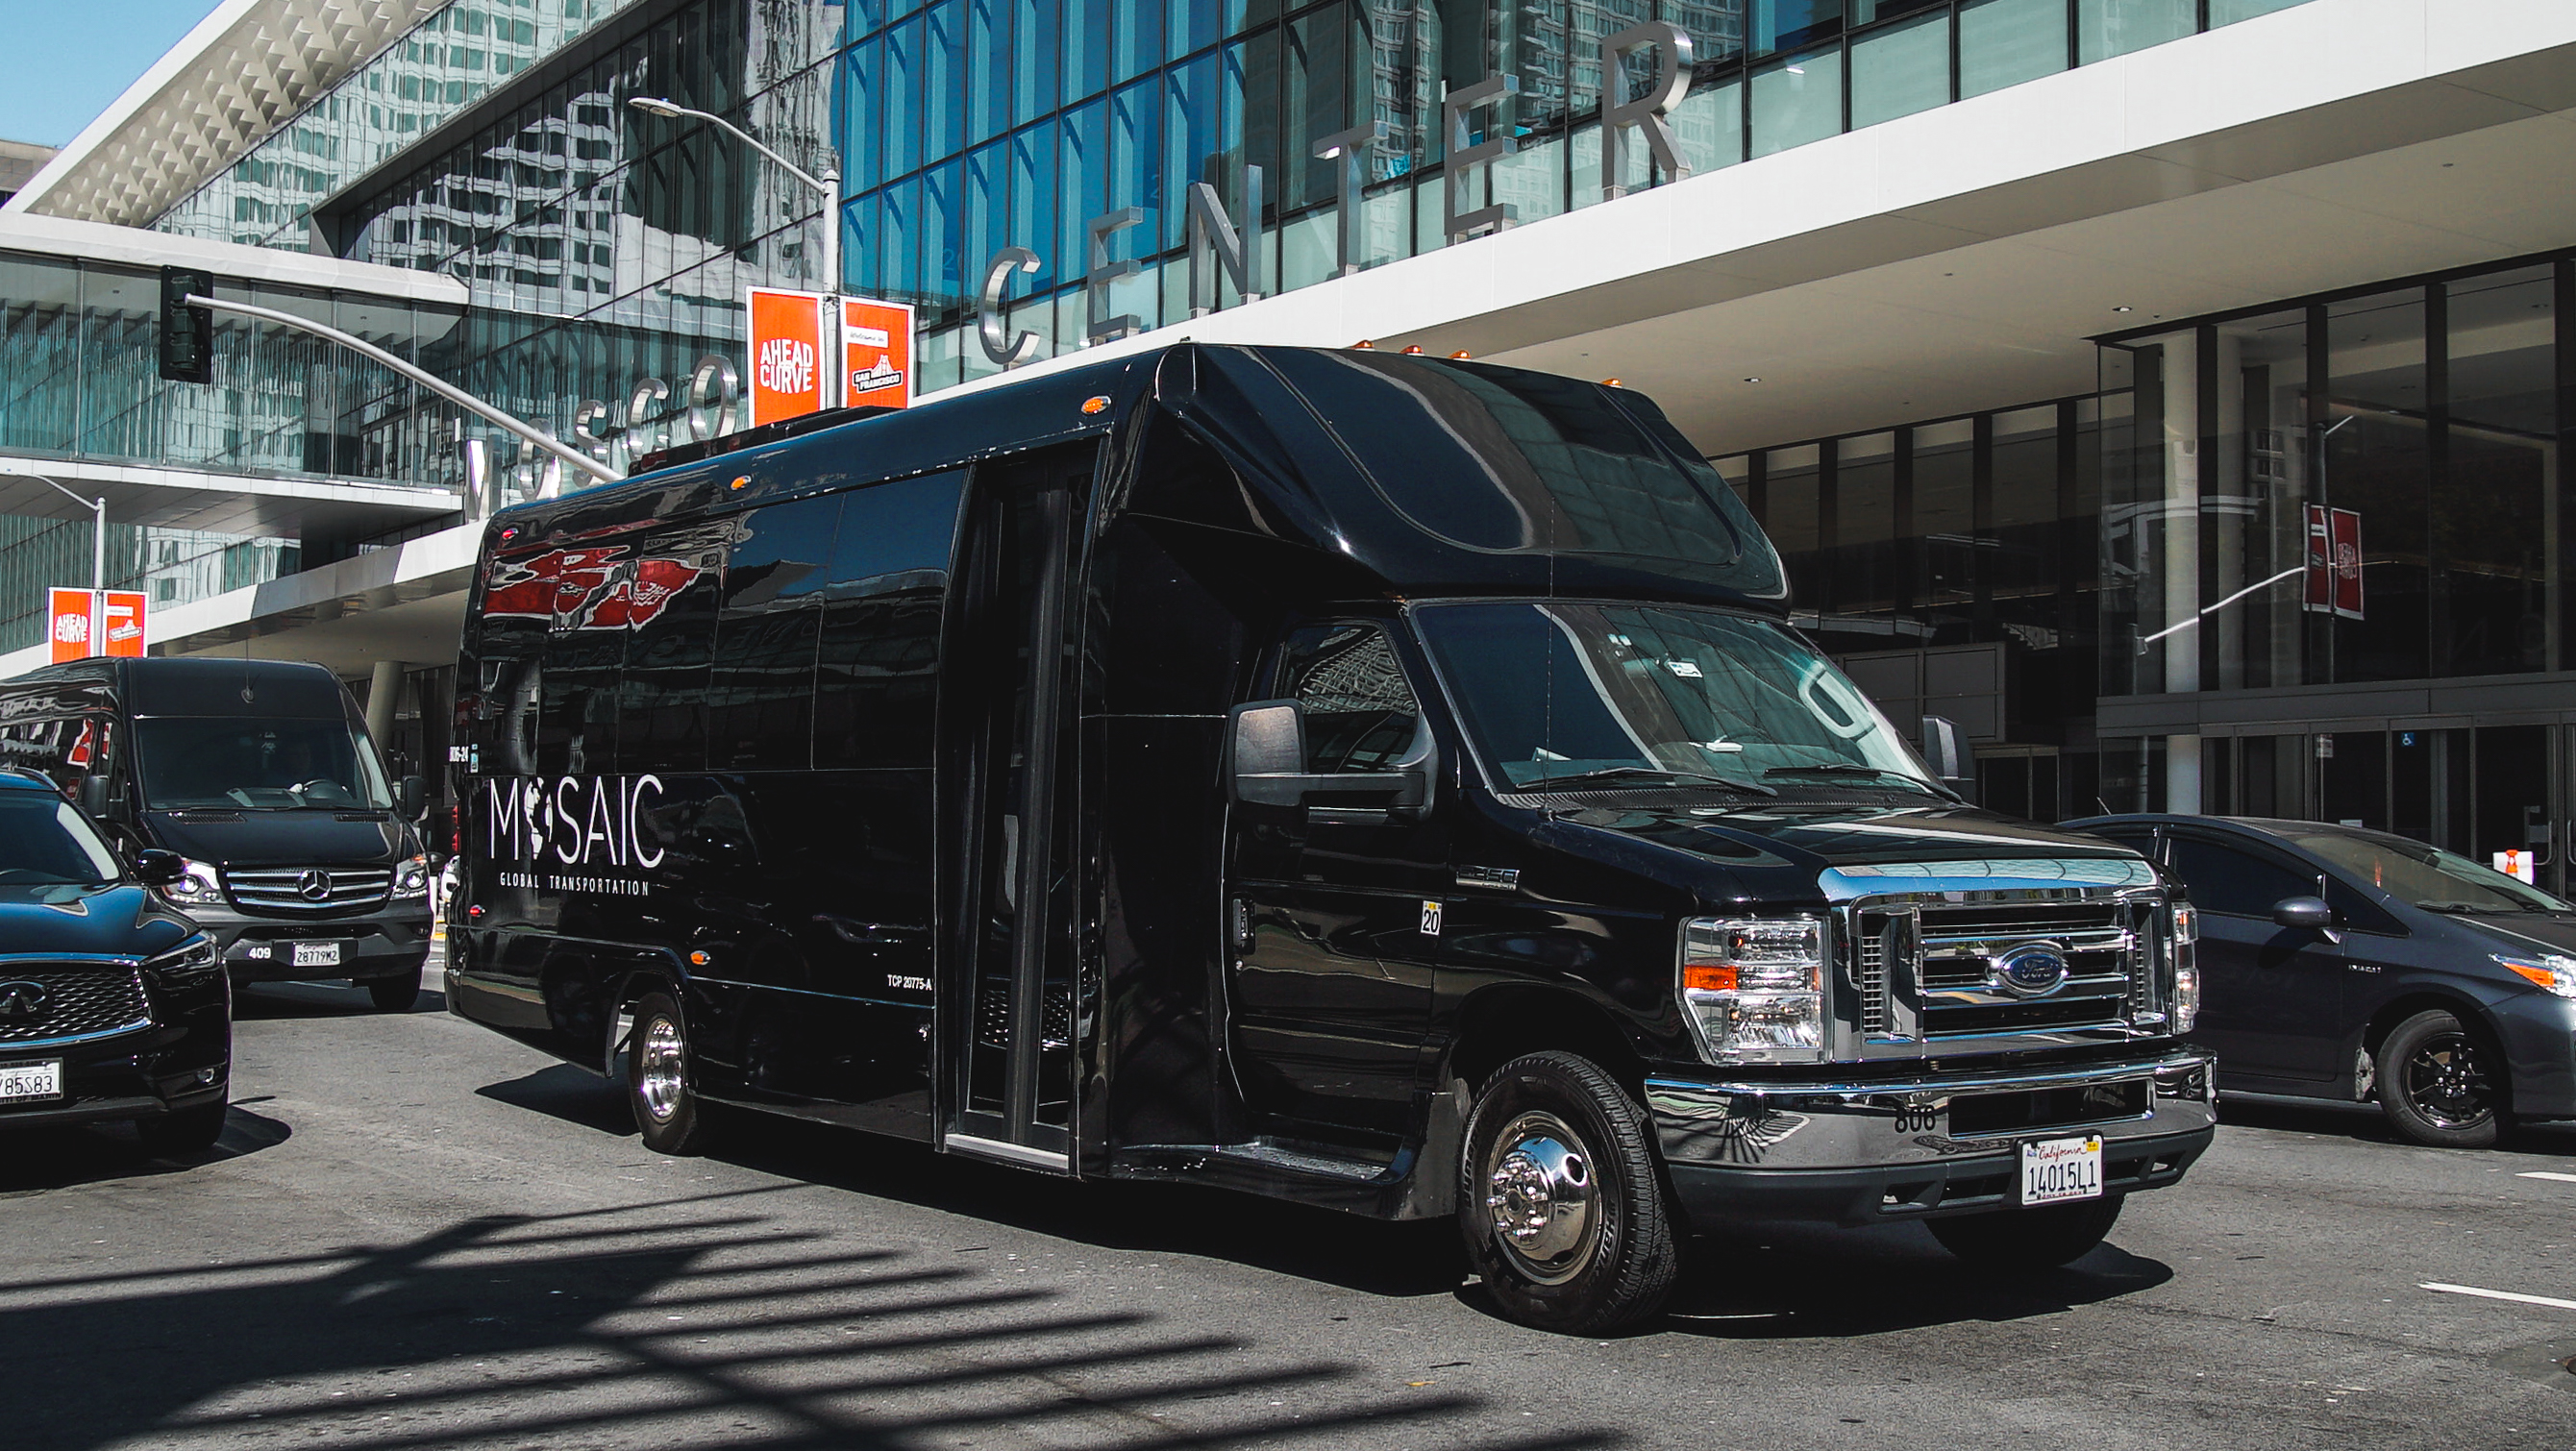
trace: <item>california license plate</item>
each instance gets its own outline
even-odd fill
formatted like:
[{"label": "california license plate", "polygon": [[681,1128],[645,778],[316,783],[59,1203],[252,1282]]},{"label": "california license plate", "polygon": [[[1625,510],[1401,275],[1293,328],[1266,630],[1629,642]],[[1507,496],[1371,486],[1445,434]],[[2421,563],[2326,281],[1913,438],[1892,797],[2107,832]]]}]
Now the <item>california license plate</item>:
[{"label": "california license plate", "polygon": [[2096,1135],[2026,1142],[2022,1147],[2020,1204],[2033,1205],[2099,1198],[2103,1193],[2103,1158],[2101,1137]]},{"label": "california license plate", "polygon": [[292,945],[291,966],[302,967],[337,966],[341,963],[342,945],[337,942],[297,942]]},{"label": "california license plate", "polygon": [[49,1100],[63,1098],[62,1078],[63,1064],[61,1060],[0,1064],[0,1103]]}]

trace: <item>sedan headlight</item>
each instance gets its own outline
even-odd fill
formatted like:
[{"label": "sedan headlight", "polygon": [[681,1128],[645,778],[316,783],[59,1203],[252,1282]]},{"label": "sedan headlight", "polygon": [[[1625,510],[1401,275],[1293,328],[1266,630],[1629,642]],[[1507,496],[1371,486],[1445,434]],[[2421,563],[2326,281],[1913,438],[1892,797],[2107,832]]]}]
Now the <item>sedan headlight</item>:
[{"label": "sedan headlight", "polygon": [[1826,934],[1823,920],[1815,918],[1693,919],[1683,924],[1679,955],[1680,997],[1704,1056],[1713,1063],[1804,1063],[1826,1059],[1825,1018]]},{"label": "sedan headlight", "polygon": [[2576,999],[2576,959],[2557,954],[2529,957],[2494,954],[2494,960],[2512,972],[2559,997]]},{"label": "sedan headlight", "polygon": [[213,864],[185,858],[183,875],[179,879],[160,888],[163,895],[174,903],[185,905],[221,905],[225,899],[217,869]]},{"label": "sedan headlight", "polygon": [[147,961],[146,968],[164,982],[173,984],[192,983],[219,971],[222,965],[218,950],[212,938],[200,935],[191,939],[176,950]]},{"label": "sedan headlight", "polygon": [[2172,910],[2171,937],[2174,965],[2174,987],[2171,1008],[2171,1021],[2175,1034],[2188,1033],[2193,1029],[2202,1000],[2202,986],[2196,958],[2197,928],[2197,910],[2187,904],[2177,904]]},{"label": "sedan headlight", "polygon": [[430,873],[426,857],[416,855],[398,866],[394,874],[391,896],[398,898],[417,898],[426,896],[429,887]]}]

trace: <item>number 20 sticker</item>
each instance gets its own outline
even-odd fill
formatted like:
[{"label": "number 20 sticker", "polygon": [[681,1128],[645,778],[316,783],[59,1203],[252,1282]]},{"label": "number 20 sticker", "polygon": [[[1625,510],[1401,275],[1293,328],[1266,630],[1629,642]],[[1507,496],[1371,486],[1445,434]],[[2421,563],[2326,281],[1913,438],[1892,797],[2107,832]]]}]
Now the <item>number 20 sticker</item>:
[{"label": "number 20 sticker", "polygon": [[1436,900],[1425,900],[1422,904],[1419,929],[1423,935],[1438,936],[1442,930],[1442,903]]}]

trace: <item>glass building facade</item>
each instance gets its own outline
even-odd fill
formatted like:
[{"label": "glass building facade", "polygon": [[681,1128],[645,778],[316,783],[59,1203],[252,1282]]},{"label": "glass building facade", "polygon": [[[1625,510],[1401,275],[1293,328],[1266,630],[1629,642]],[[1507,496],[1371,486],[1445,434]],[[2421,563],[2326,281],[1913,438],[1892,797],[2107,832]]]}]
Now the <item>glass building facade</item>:
[{"label": "glass building facade", "polygon": [[[740,352],[747,285],[818,286],[820,207],[806,189],[703,124],[647,116],[625,102],[651,95],[729,116],[811,170],[838,156],[843,287],[919,307],[918,387],[927,392],[993,371],[969,326],[988,258],[1008,245],[1035,253],[1039,270],[1014,277],[1011,325],[1070,351],[1088,331],[1089,222],[1134,207],[1141,219],[1105,244],[1138,272],[1111,287],[1108,311],[1148,328],[1188,318],[1186,187],[1204,181],[1241,220],[1250,168],[1261,171],[1265,291],[1322,282],[1341,266],[1343,161],[1316,152],[1351,132],[1362,207],[1353,266],[1445,247],[1443,98],[1497,75],[1517,90],[1468,117],[1470,144],[1508,138],[1516,149],[1474,178],[1472,205],[1509,204],[1523,225],[1599,202],[1604,36],[1651,19],[1678,25],[1694,43],[1687,96],[1672,121],[1683,161],[1700,173],[2284,8],[2298,0],[1328,0],[1296,6],[1269,0],[696,0],[456,0],[159,221],[170,230],[451,273],[475,290],[444,374],[620,464],[681,431],[700,358]],[[1667,182],[1637,145],[1625,149],[1630,188]]]}]

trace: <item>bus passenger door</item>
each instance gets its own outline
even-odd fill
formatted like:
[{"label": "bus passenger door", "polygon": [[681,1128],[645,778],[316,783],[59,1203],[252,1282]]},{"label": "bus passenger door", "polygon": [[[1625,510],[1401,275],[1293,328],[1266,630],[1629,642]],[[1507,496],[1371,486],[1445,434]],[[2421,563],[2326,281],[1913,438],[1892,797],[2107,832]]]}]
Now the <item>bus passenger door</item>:
[{"label": "bus passenger door", "polygon": [[1076,987],[1077,921],[1073,836],[1075,632],[1069,610],[1074,550],[1090,481],[1090,448],[1078,457],[1009,461],[979,469],[969,492],[947,653],[941,664],[940,777],[944,922],[938,992],[946,1148],[1040,1168],[1071,1171],[1079,1026],[1088,1016]]},{"label": "bus passenger door", "polygon": [[[1308,1127],[1402,1136],[1413,1122],[1418,1066],[1433,1004],[1433,971],[1441,941],[1437,904],[1451,886],[1445,832],[1435,817],[1365,806],[1280,806],[1237,804],[1231,872],[1238,935],[1228,962],[1227,1038],[1237,1081],[1249,1107],[1292,1135]],[[1382,772],[1411,753],[1424,726],[1417,697],[1383,625],[1362,620],[1302,629],[1290,638],[1276,693],[1301,703],[1309,773]]]}]

